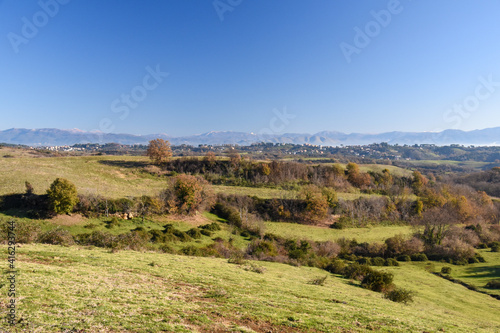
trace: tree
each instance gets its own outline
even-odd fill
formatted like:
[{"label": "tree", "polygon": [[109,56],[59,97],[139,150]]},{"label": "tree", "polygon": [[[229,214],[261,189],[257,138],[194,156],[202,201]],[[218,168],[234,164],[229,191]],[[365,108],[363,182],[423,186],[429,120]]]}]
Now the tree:
[{"label": "tree", "polygon": [[241,157],[237,150],[236,151],[233,147],[232,149],[228,149],[227,154],[230,160],[231,165],[233,168],[237,168],[239,166],[241,159]]},{"label": "tree", "polygon": [[369,174],[363,173],[360,172],[359,166],[355,163],[352,163],[352,162],[347,164],[346,169],[348,180],[352,185],[357,187],[360,188],[367,186],[369,186],[371,182],[371,178]]},{"label": "tree", "polygon": [[156,164],[160,164],[167,161],[172,156],[172,152],[169,141],[164,140],[159,138],[149,141],[149,144],[146,155]]},{"label": "tree", "polygon": [[458,214],[454,208],[448,205],[441,207],[435,207],[427,210],[419,217],[415,217],[414,224],[418,226],[423,226],[424,228],[420,235],[421,239],[429,246],[440,245],[446,235],[446,231],[450,228],[450,226],[459,222],[459,218]]},{"label": "tree", "polygon": [[413,174],[412,186],[415,192],[415,194],[419,195],[426,186],[429,180],[418,171],[414,171]]},{"label": "tree", "polygon": [[185,214],[192,214],[199,210],[206,208],[210,208],[214,203],[214,199],[215,197],[208,182],[200,176],[194,176],[185,174],[181,174],[173,178],[172,178],[168,189],[164,193],[165,202],[168,209],[171,213],[177,212]]},{"label": "tree", "polygon": [[209,163],[209,165],[213,166],[215,164],[216,160],[216,154],[212,151],[208,151],[205,156],[204,159],[205,161]]},{"label": "tree", "polygon": [[78,203],[77,191],[76,187],[73,183],[66,179],[62,178],[57,178],[50,186],[47,192],[49,199],[50,207],[53,212],[57,214],[71,213],[74,206]]},{"label": "tree", "polygon": [[299,197],[304,200],[306,205],[304,214],[304,218],[312,222],[317,222],[322,220],[326,218],[328,213],[329,203],[326,197],[322,193],[318,187],[314,185],[305,185],[301,190]]}]

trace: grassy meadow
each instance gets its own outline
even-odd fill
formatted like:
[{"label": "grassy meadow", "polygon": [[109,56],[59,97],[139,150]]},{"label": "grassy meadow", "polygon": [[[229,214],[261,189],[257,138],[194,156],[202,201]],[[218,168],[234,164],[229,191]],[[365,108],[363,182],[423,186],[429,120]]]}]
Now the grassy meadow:
[{"label": "grassy meadow", "polygon": [[265,222],[265,231],[271,233],[277,234],[287,238],[304,239],[311,239],[317,241],[334,241],[340,238],[354,238],[359,242],[383,242],[388,238],[400,234],[409,235],[412,231],[412,227],[408,226],[377,226],[362,228],[348,228],[339,230],[315,226],[311,226],[299,224],[287,223]]},{"label": "grassy meadow", "polygon": [[[177,255],[148,251],[117,251],[89,246],[64,246],[36,244],[20,244],[17,249],[17,317],[21,320],[15,328],[9,327],[4,319],[0,323],[0,332],[366,332],[500,332],[500,301],[434,275],[430,271],[439,272],[442,266],[452,266],[451,276],[489,292],[484,286],[489,280],[500,277],[500,254],[479,250],[487,262],[461,266],[432,262],[403,262],[399,267],[375,267],[379,270],[393,273],[395,285],[414,291],[414,302],[407,305],[384,299],[382,294],[358,287],[360,282],[346,279],[317,268],[295,266],[263,261],[249,261],[233,265],[226,259]],[[157,194],[166,187],[166,177],[147,172],[149,159],[138,156],[84,156],[44,157],[25,150],[2,148],[0,152],[0,195],[25,192],[25,181],[31,182],[37,194],[43,194],[56,177],[66,178],[75,184],[80,193],[116,198]],[[185,243],[172,243],[172,249],[179,251],[184,246],[204,247],[212,243],[215,237],[231,242],[237,248],[244,250],[250,241],[216,216],[206,212],[187,217],[171,215],[125,220],[110,228],[111,217],[85,218],[77,214],[60,216],[45,220],[31,220],[22,217],[22,212],[10,211],[0,213],[0,220],[15,219],[39,224],[43,231],[59,227],[74,235],[101,230],[116,235],[141,227],[147,230],[161,230],[168,222],[181,231],[217,221],[222,229]],[[261,223],[264,231],[290,239],[307,239],[315,241],[334,241],[343,237],[369,243],[381,242],[397,234],[410,235],[415,231],[408,225],[373,226],[365,228],[330,229],[325,227],[267,221]],[[295,198],[298,192],[277,189],[213,185],[215,193],[247,195],[265,198]],[[6,317],[7,287],[7,245],[3,243],[0,258],[4,277],[0,285],[2,319]],[[410,170],[375,164],[361,166],[362,171],[388,169],[394,174],[411,175]],[[369,195],[360,193],[338,193],[339,199],[350,200]],[[316,285],[311,281],[327,276],[324,285]]]},{"label": "grassy meadow", "polygon": [[[383,269],[394,272],[396,283],[416,291],[415,302],[409,305],[395,303],[382,298],[381,294],[357,287],[357,283],[327,273],[315,268],[291,266],[267,262],[248,262],[242,265],[229,264],[225,259],[178,256],[165,254],[124,251],[115,253],[97,248],[65,247],[36,244],[19,247],[17,257],[18,279],[18,317],[23,319],[18,331],[49,332],[231,332],[343,332],[366,331],[395,332],[495,332],[500,330],[500,302],[435,276],[412,264]],[[313,285],[311,280],[328,274],[325,285]],[[253,272],[251,264],[264,268],[264,273]],[[6,255],[3,251],[0,260],[6,261]]]}]

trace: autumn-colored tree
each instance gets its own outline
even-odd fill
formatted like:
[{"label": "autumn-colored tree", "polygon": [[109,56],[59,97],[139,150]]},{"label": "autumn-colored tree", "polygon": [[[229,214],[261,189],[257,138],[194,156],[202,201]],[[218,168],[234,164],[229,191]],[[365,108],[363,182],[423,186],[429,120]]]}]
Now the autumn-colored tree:
[{"label": "autumn-colored tree", "polygon": [[153,214],[160,214],[164,206],[164,203],[157,197],[152,197],[144,195],[139,198],[138,199],[138,211],[142,218],[143,223],[145,218],[145,217],[150,215]]},{"label": "autumn-colored tree", "polygon": [[57,178],[50,186],[50,187],[47,191],[48,196],[51,210],[57,214],[71,213],[74,206],[78,203],[77,190],[74,184],[68,180],[63,178]]},{"label": "autumn-colored tree", "polygon": [[236,168],[237,167],[238,167],[241,161],[241,157],[237,150],[234,149],[234,148],[228,150],[227,154],[230,160],[231,165]]},{"label": "autumn-colored tree", "polygon": [[215,164],[216,160],[216,154],[212,151],[208,151],[205,156],[204,159],[204,161],[208,162],[211,165]]},{"label": "autumn-colored tree", "polygon": [[346,169],[348,180],[351,184],[359,188],[362,188],[371,184],[371,179],[370,175],[365,173],[361,173],[359,167],[356,163],[347,163]]},{"label": "autumn-colored tree", "polygon": [[472,218],[476,215],[473,205],[468,201],[466,197],[462,195],[462,196],[457,197],[450,200],[450,202],[452,206],[457,212],[458,216],[462,222],[464,222]]},{"label": "autumn-colored tree", "polygon": [[270,175],[271,171],[270,167],[269,167],[268,163],[261,163],[260,168],[261,173],[266,176]]},{"label": "autumn-colored tree", "polygon": [[333,209],[337,206],[338,202],[338,199],[336,191],[332,188],[328,187],[324,187],[321,191],[323,196],[325,197],[329,207]]},{"label": "autumn-colored tree", "polygon": [[359,173],[360,172],[359,167],[356,163],[351,162],[347,164],[346,169],[348,176],[354,175]]},{"label": "autumn-colored tree", "polygon": [[149,145],[146,153],[149,158],[156,164],[160,164],[167,161],[172,156],[172,152],[169,141],[157,138],[153,140],[149,141]]},{"label": "autumn-colored tree", "polygon": [[327,198],[323,195],[318,187],[314,185],[308,185],[303,187],[300,193],[300,197],[304,200],[306,205],[305,212],[305,219],[314,222],[320,221],[326,218],[328,212],[329,204]]},{"label": "autumn-colored tree", "polygon": [[415,206],[415,212],[417,216],[421,217],[423,210],[424,205],[422,201],[421,200],[417,200]]},{"label": "autumn-colored tree", "polygon": [[412,187],[416,194],[419,195],[423,190],[426,186],[428,182],[427,178],[422,175],[419,171],[414,171],[413,174]]},{"label": "autumn-colored tree", "polygon": [[421,196],[421,198],[425,208],[442,207],[446,204],[447,200],[443,195],[438,189],[426,188],[422,191]]},{"label": "autumn-colored tree", "polygon": [[384,186],[388,188],[388,187],[392,186],[393,182],[393,178],[389,170],[388,169],[384,169],[383,171],[382,169],[382,182]]},{"label": "autumn-colored tree", "polygon": [[164,198],[167,208],[171,213],[192,214],[205,208],[210,208],[214,203],[215,196],[212,191],[208,182],[203,178],[199,176],[194,176],[185,174],[181,174],[171,179],[169,187],[164,193]]}]

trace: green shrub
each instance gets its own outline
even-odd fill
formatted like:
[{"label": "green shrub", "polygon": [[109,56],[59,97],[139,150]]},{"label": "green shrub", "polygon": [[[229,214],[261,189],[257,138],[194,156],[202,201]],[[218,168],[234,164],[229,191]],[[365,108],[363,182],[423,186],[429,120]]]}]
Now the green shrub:
[{"label": "green shrub", "polygon": [[207,224],[199,226],[200,229],[202,229],[210,231],[217,231],[221,230],[221,228],[218,223],[214,222],[210,224]]},{"label": "green shrub", "polygon": [[397,302],[407,304],[413,302],[413,292],[402,288],[395,288],[395,289],[388,291],[385,292],[384,295],[385,298],[390,300],[394,302]]},{"label": "green shrub", "polygon": [[309,284],[318,285],[323,286],[327,278],[327,276],[323,276],[325,277],[319,277],[314,279],[310,281],[309,280]]},{"label": "green shrub", "polygon": [[374,257],[376,258],[372,258],[372,265],[375,266],[384,266],[385,262],[385,259],[380,257]]},{"label": "green shrub", "polygon": [[201,233],[200,229],[196,228],[192,228],[185,233],[191,237],[191,238],[196,239],[200,239],[202,237],[202,233]]},{"label": "green shrub", "polygon": [[212,232],[209,230],[205,229],[201,229],[200,231],[202,235],[209,237],[211,237],[212,236]]},{"label": "green shrub", "polygon": [[133,250],[137,251],[146,249],[148,244],[150,240],[150,236],[149,233],[142,231],[130,231],[130,232],[118,235],[114,240],[112,247],[115,249]]},{"label": "green shrub", "polygon": [[47,194],[49,199],[51,210],[57,214],[71,213],[74,207],[78,201],[77,190],[74,184],[68,180],[63,178],[58,178],[49,186],[51,187],[47,190]]},{"label": "green shrub", "polygon": [[493,281],[489,281],[486,285],[486,288],[493,289],[500,289],[500,280],[491,280]]},{"label": "green shrub", "polygon": [[159,250],[164,253],[175,254],[178,252],[167,244],[163,244],[159,246]]},{"label": "green shrub", "polygon": [[384,263],[384,266],[399,266],[399,262],[396,259],[392,258],[387,258]]},{"label": "green shrub", "polygon": [[400,255],[402,256],[398,256],[397,259],[399,261],[406,262],[410,262],[412,260],[410,256],[408,255]]},{"label": "green shrub", "polygon": [[173,233],[175,229],[176,230],[173,224],[167,224],[162,227],[164,227],[163,232],[164,233]]},{"label": "green shrub", "polygon": [[154,230],[149,230],[148,232],[150,236],[150,240],[154,243],[164,243],[166,242],[168,237],[161,231],[156,229],[152,229]]},{"label": "green shrub", "polygon": [[441,268],[441,273],[444,274],[450,274],[452,270],[452,268],[448,266],[445,266]]},{"label": "green shrub", "polygon": [[55,228],[47,231],[41,234],[38,238],[38,242],[45,244],[58,245],[69,246],[75,244],[74,239],[70,232],[64,229],[59,228]]},{"label": "green shrub", "polygon": [[468,264],[473,264],[478,263],[480,262],[477,257],[472,257],[467,259]]},{"label": "green shrub", "polygon": [[367,265],[360,265],[359,263],[355,262],[345,267],[343,276],[346,278],[358,280],[360,281],[364,279],[365,276],[374,271]]},{"label": "green shrub", "polygon": [[106,228],[110,229],[112,228],[119,227],[121,224],[118,218],[116,217],[112,217],[111,220],[106,223]]},{"label": "green shrub", "polygon": [[180,231],[178,230],[174,230],[173,234],[179,241],[184,242],[188,242],[192,240],[192,238],[185,232]]},{"label": "green shrub", "polygon": [[334,259],[324,268],[327,271],[334,274],[344,275],[345,271],[346,265],[342,260]]},{"label": "green shrub", "polygon": [[94,231],[89,234],[80,234],[74,237],[77,244],[82,245],[87,245],[99,247],[112,247],[114,240],[115,236],[107,232],[98,231]]},{"label": "green shrub", "polygon": [[357,261],[358,259],[358,257],[356,255],[352,254],[344,254],[339,256],[340,257],[343,259],[351,261]]},{"label": "green shrub", "polygon": [[490,249],[491,247],[491,252],[500,252],[500,242],[493,242],[489,244]]},{"label": "green shrub", "polygon": [[[14,230],[16,237],[16,243],[23,243],[27,244],[32,243],[37,240],[41,232],[41,228],[36,222],[32,221],[14,220],[10,220],[10,222],[13,222]],[[8,241],[8,236],[9,228],[13,224],[10,224],[8,220],[2,220],[0,228],[1,241]]]},{"label": "green shrub", "polygon": [[221,218],[225,219],[228,223],[237,227],[241,227],[242,225],[242,221],[240,215],[236,209],[228,205],[224,204],[220,202],[217,202],[212,209],[211,212]]},{"label": "green shrub", "polygon": [[334,223],[330,225],[330,228],[337,229],[341,230],[354,225],[351,219],[347,216],[342,215],[335,223]]},{"label": "green shrub", "polygon": [[247,271],[255,272],[256,273],[263,274],[265,271],[266,270],[265,267],[255,265],[253,263],[248,266],[246,266],[243,268]]},{"label": "green shrub", "polygon": [[248,245],[247,252],[248,254],[259,257],[262,256],[275,256],[279,253],[274,242],[270,241],[258,240],[256,240],[254,241]]},{"label": "green shrub", "polygon": [[115,212],[119,212],[126,213],[130,211],[134,206],[135,205],[133,201],[127,198],[119,198],[121,199],[113,200],[108,200],[108,207],[110,211],[110,212],[114,213]]},{"label": "green shrub", "polygon": [[372,261],[371,258],[363,257],[357,259],[357,262],[362,265],[372,265]]},{"label": "green shrub", "polygon": [[246,261],[244,258],[243,253],[239,252],[235,252],[228,260],[228,263],[240,265],[242,265],[246,263]]},{"label": "green shrub", "polygon": [[371,272],[367,273],[360,283],[362,287],[370,290],[380,292],[388,290],[392,287],[393,278],[393,274],[385,272],[376,271],[372,270]]},{"label": "green shrub", "polygon": [[428,257],[423,253],[417,253],[419,254],[415,254],[411,255],[411,260],[414,261],[419,261],[421,262],[428,261]]},{"label": "green shrub", "polygon": [[483,263],[487,262],[486,261],[485,258],[478,253],[477,254],[476,252],[475,257],[478,261],[478,262]]},{"label": "green shrub", "polygon": [[183,247],[180,251],[181,253],[185,255],[192,256],[200,256],[202,255],[202,251],[198,248],[194,246],[190,245],[191,246]]}]

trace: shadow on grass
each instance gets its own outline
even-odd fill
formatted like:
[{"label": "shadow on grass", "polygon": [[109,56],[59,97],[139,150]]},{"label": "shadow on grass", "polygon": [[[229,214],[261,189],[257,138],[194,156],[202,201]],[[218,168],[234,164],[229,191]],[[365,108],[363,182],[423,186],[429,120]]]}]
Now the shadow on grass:
[{"label": "shadow on grass", "polygon": [[468,276],[466,277],[471,278],[500,278],[500,265],[496,265],[494,266],[470,267],[465,270],[465,272]]},{"label": "shadow on grass", "polygon": [[150,165],[150,163],[142,161],[135,161],[115,160],[99,160],[98,163],[111,166],[125,168],[136,169],[143,168],[149,165]]}]

